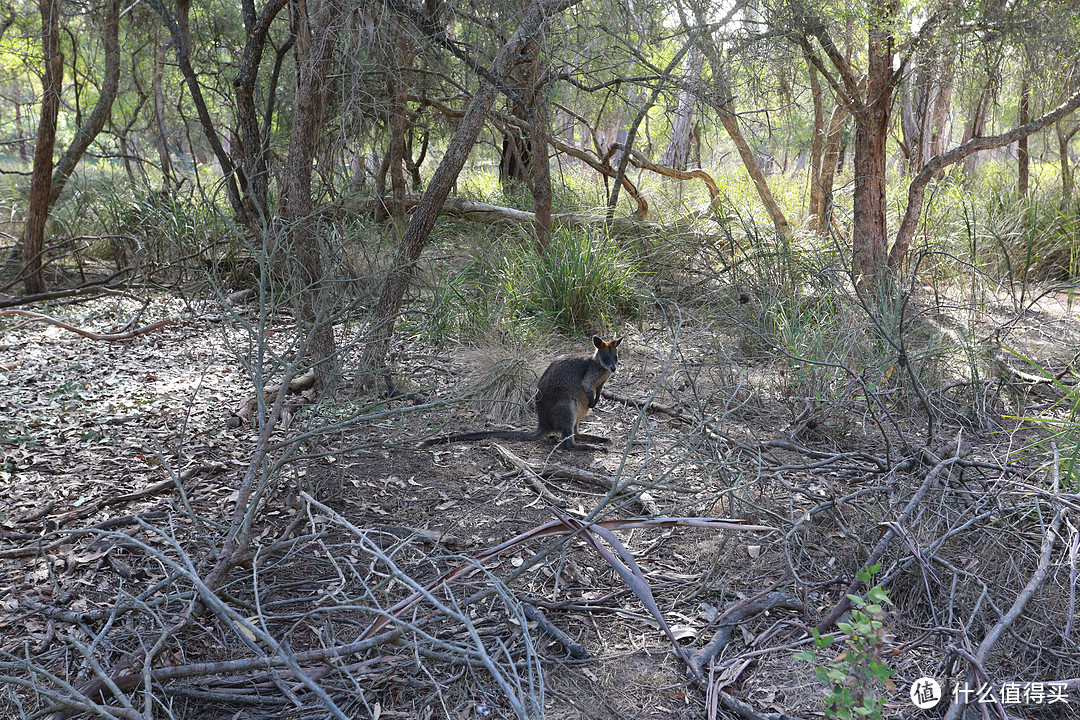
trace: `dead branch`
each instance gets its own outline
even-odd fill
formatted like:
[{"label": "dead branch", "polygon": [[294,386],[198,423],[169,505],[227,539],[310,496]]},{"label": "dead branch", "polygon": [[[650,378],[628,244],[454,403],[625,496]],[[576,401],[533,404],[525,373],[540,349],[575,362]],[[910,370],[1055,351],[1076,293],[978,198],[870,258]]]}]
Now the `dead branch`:
[{"label": "dead branch", "polygon": [[794,597],[783,592],[769,592],[747,600],[733,603],[718,621],[719,625],[713,639],[700,649],[686,652],[692,664],[691,669],[697,677],[702,677],[706,667],[710,661],[721,653],[733,634],[736,627],[750,617],[774,608],[782,608],[806,612],[806,605]]},{"label": "dead branch", "polygon": [[[968,683],[975,683],[977,668],[984,668],[991,651],[1001,636],[1020,616],[1032,596],[1045,581],[1049,571],[1054,547],[1064,514],[1063,510],[1057,509],[1050,524],[1044,531],[1039,562],[1036,569],[1023,589],[1016,598],[1010,608],[989,631],[979,645],[967,674]],[[963,694],[958,694],[949,707],[945,720],[956,720],[962,716],[968,698]],[[1054,448],[1054,491],[1058,489],[1058,461],[1056,448]]]},{"label": "dead branch", "polygon": [[[928,472],[921,486],[895,521],[888,524],[888,529],[863,565],[867,567],[874,565],[884,554],[888,546],[898,533],[898,529],[905,523],[937,480],[938,475],[952,465],[960,462],[960,458],[953,457],[941,461]],[[824,634],[851,606],[850,595],[859,592],[862,587],[862,581],[857,579],[850,584],[846,590],[843,598],[823,620],[818,624],[817,629]]]},{"label": "dead branch", "polygon": [[15,330],[34,322],[45,322],[93,340],[110,342],[129,339],[157,330],[163,327],[181,322],[180,318],[167,318],[137,329],[123,333],[109,334],[98,333],[82,329],[62,321],[36,312],[14,309],[0,310],[0,316],[9,316],[14,315],[25,316],[29,319],[7,330],[0,329],[0,334],[11,330]]},{"label": "dead branch", "polygon": [[593,658],[586,647],[575,641],[561,629],[552,624],[541,610],[527,603],[522,603],[522,609],[526,617],[531,621],[537,623],[538,628],[549,635],[565,648],[572,658],[581,660]]},{"label": "dead branch", "polygon": [[[252,396],[242,401],[229,417],[227,422],[230,427],[238,427],[253,420],[258,406],[258,396]],[[303,374],[292,378],[288,384],[286,392],[290,394],[300,393],[314,386],[317,376],[316,371],[313,367]],[[265,386],[263,392],[264,402],[272,402],[282,389],[282,383]]]},{"label": "dead branch", "polygon": [[[553,513],[567,526],[577,532],[606,561],[638,598],[657,621],[677,654],[691,670],[697,680],[701,680],[700,672],[695,671],[685,650],[675,637],[656,602],[650,586],[633,555],[611,531],[596,525],[588,525],[558,511],[553,508]],[[601,538],[614,549],[615,553],[598,540]]]},{"label": "dead branch", "polygon": [[[548,464],[531,464],[497,443],[492,443],[495,450],[508,462],[518,469],[528,478],[559,478],[573,480],[611,491],[617,489],[628,489],[634,486],[644,487],[641,483],[634,481],[627,482],[620,485],[614,478],[574,467]],[[645,489],[635,496],[648,515],[660,515],[660,511],[653,498]],[[538,490],[545,499],[564,507],[566,502],[552,494],[542,484]]]}]

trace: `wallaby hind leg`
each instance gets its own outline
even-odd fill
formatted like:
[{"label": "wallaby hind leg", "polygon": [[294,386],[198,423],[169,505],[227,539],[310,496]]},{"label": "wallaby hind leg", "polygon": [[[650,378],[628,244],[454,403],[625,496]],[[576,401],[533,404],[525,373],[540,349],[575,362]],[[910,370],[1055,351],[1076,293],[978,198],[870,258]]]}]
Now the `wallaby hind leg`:
[{"label": "wallaby hind leg", "polygon": [[610,442],[608,439],[599,437],[579,434],[564,434],[558,446],[577,451],[597,451],[606,452],[606,448],[600,445],[592,444],[587,443],[599,441],[605,442]]},{"label": "wallaby hind leg", "polygon": [[577,426],[580,419],[577,406],[572,402],[565,402],[552,409],[551,418],[562,437],[559,446],[572,450],[587,451],[604,450],[596,445],[584,444],[594,437],[577,433]]},{"label": "wallaby hind leg", "polygon": [[581,442],[601,444],[610,444],[611,440],[606,437],[593,435],[577,432],[575,435],[575,440]]}]

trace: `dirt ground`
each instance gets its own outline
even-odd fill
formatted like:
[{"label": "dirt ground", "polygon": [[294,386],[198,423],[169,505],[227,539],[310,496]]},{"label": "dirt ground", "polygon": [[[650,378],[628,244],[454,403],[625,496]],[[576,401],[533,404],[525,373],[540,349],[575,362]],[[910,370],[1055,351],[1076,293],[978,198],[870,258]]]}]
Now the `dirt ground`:
[{"label": "dirt ground", "polygon": [[[619,372],[582,430],[612,438],[608,452],[568,452],[549,442],[485,441],[418,448],[426,436],[478,428],[533,427],[527,406],[495,416],[481,402],[457,401],[475,365],[464,352],[401,342],[395,350],[413,400],[372,401],[345,384],[317,407],[300,401],[270,439],[274,463],[291,453],[268,486],[252,535],[270,558],[240,564],[216,596],[224,603],[157,647],[155,667],[186,666],[272,652],[259,629],[297,653],[361,639],[380,609],[399,618],[402,635],[350,658],[347,671],[327,675],[322,687],[348,717],[513,717],[513,698],[548,718],[734,718],[725,693],[759,712],[821,717],[824,686],[795,652],[811,648],[806,635],[843,597],[848,584],[936,462],[958,451],[946,441],[962,436],[964,464],[950,465],[882,559],[892,601],[878,651],[894,671],[885,717],[935,717],[915,710],[905,694],[915,678],[951,669],[957,641],[971,652],[1033,572],[1043,532],[1031,511],[1031,464],[1015,456],[1030,432],[1001,414],[997,428],[947,425],[929,454],[907,462],[897,433],[915,425],[882,430],[864,400],[843,399],[831,407],[784,395],[793,380],[766,358],[742,351],[721,325],[676,335],[661,322],[626,329]],[[210,571],[260,441],[258,426],[230,427],[230,413],[250,395],[252,351],[240,326],[210,308],[160,296],[145,310],[143,323],[177,314],[185,320],[129,340],[99,343],[51,325],[6,319],[0,341],[0,647],[7,690],[0,692],[0,717],[16,717],[56,698],[13,683],[21,677],[40,690],[119,673],[192,608],[199,591],[190,578]],[[155,717],[325,717],[324,705],[286,672],[263,678],[250,669],[163,680],[154,694]],[[1062,565],[992,657],[997,680],[1050,680],[1079,675],[1075,644],[1031,649],[1040,624],[1070,618],[1068,568]],[[652,515],[663,518],[728,518],[775,530],[741,531],[681,523],[616,531],[616,543],[552,537],[525,539],[480,562],[485,551],[560,518],[614,520]],[[1078,341],[1067,302],[1030,313],[1012,327],[1061,363]],[[724,614],[768,593],[784,593],[799,609],[779,604],[741,618],[732,637],[695,682],[667,632],[685,653],[699,652],[718,634]],[[141,304],[110,298],[57,310],[72,325],[105,332],[129,322]],[[399,612],[389,606],[459,565],[465,571]],[[1009,709],[1014,717],[1064,718],[1064,708],[1033,705]],[[947,632],[962,614],[968,640]],[[265,334],[288,334],[287,318]],[[668,631],[647,605],[651,595]],[[570,657],[568,643],[587,657]]]}]

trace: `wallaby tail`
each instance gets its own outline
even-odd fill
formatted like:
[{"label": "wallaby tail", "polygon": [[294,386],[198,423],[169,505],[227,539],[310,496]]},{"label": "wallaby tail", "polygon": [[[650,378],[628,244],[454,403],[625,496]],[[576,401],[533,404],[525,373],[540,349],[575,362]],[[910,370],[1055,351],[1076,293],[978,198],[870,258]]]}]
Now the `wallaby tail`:
[{"label": "wallaby tail", "polygon": [[420,448],[438,444],[445,444],[454,442],[479,440],[492,438],[496,439],[519,440],[529,441],[539,439],[544,435],[544,431],[539,428],[533,432],[515,431],[486,431],[458,434],[428,439],[421,443]]}]

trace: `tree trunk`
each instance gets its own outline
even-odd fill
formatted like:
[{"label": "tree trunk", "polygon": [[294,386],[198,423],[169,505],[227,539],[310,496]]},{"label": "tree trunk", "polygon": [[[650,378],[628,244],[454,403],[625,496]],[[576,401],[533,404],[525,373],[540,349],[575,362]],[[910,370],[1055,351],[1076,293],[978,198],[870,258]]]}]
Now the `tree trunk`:
[{"label": "tree trunk", "polygon": [[[965,126],[961,144],[966,143],[974,138],[981,137],[985,129],[986,118],[990,101],[990,97],[993,80],[989,73],[981,90],[974,110],[971,117]],[[979,158],[979,153],[975,152],[967,156],[964,169],[965,174],[970,177],[974,174]]]},{"label": "tree trunk", "polygon": [[290,0],[295,26],[295,42],[296,84],[293,107],[293,121],[285,167],[285,184],[281,215],[287,226],[293,257],[290,278],[295,287],[299,303],[299,315],[308,339],[307,353],[316,370],[320,386],[326,387],[332,375],[331,361],[335,350],[333,327],[326,315],[327,286],[311,192],[312,163],[316,152],[325,109],[327,85],[332,70],[337,26],[343,16],[342,8],[333,0]]},{"label": "tree trunk", "polygon": [[[371,321],[371,329],[362,362],[370,383],[383,367],[393,333],[396,315],[412,278],[415,267],[443,205],[474,144],[497,93],[496,86],[485,80],[470,103],[406,229],[382,287]],[[499,50],[488,71],[488,76],[500,81],[509,75],[518,54],[545,23],[549,16],[573,6],[582,0],[536,0],[523,14],[518,28],[507,43]]]},{"label": "tree trunk", "polygon": [[[1028,149],[1028,139],[1026,135],[1018,139],[1018,153],[1017,158],[1018,168],[1017,187],[1020,198],[1028,196],[1030,164]],[[1018,125],[1022,126],[1030,122],[1031,84],[1027,65],[1025,65],[1021,82],[1020,98],[1018,118]]]},{"label": "tree trunk", "polygon": [[401,60],[404,54],[400,51],[394,54],[395,69],[387,74],[387,83],[390,100],[390,131],[388,153],[388,166],[393,202],[391,214],[399,231],[404,226],[405,210],[404,202],[407,190],[404,174],[405,136],[408,128],[407,123],[406,91],[404,77],[404,66]]},{"label": "tree trunk", "polygon": [[545,138],[547,134],[547,95],[546,88],[541,88],[534,94],[532,113],[533,141],[529,183],[534,202],[535,217],[534,228],[538,250],[542,252],[547,245],[552,225],[552,195],[548,148]]},{"label": "tree trunk", "polygon": [[254,233],[262,233],[258,221],[245,207],[241,190],[237,183],[238,179],[247,194],[247,181],[242,169],[236,167],[225,149],[208,110],[198,77],[190,63],[190,37],[188,19],[190,0],[176,0],[177,18],[173,17],[162,0],[148,0],[149,4],[162,19],[170,31],[176,51],[177,62],[191,95],[191,99],[196,109],[203,132],[221,168],[229,202],[238,219]]},{"label": "tree trunk", "polygon": [[931,132],[928,158],[944,153],[950,130],[951,101],[953,92],[954,66],[952,57],[942,58],[938,80],[939,87],[931,118]]},{"label": "tree trunk", "polygon": [[1071,200],[1073,185],[1071,162],[1069,154],[1069,142],[1073,135],[1080,129],[1080,125],[1075,126],[1071,132],[1065,132],[1060,121],[1055,124],[1055,133],[1058,141],[1059,159],[1061,169],[1062,189],[1062,195],[1061,208],[1065,208]]},{"label": "tree trunk", "polygon": [[155,124],[154,146],[157,151],[162,178],[162,188],[167,191],[172,185],[173,173],[171,162],[171,158],[166,131],[165,106],[164,90],[162,84],[165,57],[166,41],[155,40],[154,46],[154,63],[151,78]]},{"label": "tree trunk", "polygon": [[[271,0],[257,16],[252,0],[244,0],[242,12],[245,26],[245,42],[236,76],[232,82],[236,99],[236,112],[240,143],[240,170],[247,181],[248,193],[243,200],[247,213],[260,219],[266,219],[268,212],[269,172],[267,159],[269,148],[260,129],[255,100],[255,88],[267,38],[271,24],[286,4],[286,0]],[[280,67],[284,52],[277,52],[275,57],[263,126],[269,127],[273,112],[273,104]]]},{"label": "tree trunk", "polygon": [[[17,143],[21,162],[25,164],[28,160],[27,145],[23,126],[21,113],[22,103],[16,101],[14,105],[15,114],[16,134],[18,138]],[[18,90],[15,91],[18,95]]]},{"label": "tree trunk", "polygon": [[44,62],[42,81],[43,95],[36,141],[26,221],[22,241],[22,256],[24,285],[27,295],[45,292],[45,286],[42,274],[42,260],[45,225],[48,213],[54,150],[62,87],[63,67],[63,55],[60,48],[59,24],[60,4],[57,0],[38,0],[42,24],[42,42]]},{"label": "tree trunk", "polygon": [[890,121],[891,102],[896,80],[893,71],[893,38],[891,34],[891,23],[896,16],[895,0],[875,0],[869,25],[865,100],[855,112],[854,174],[853,208],[852,269],[856,279],[862,281],[877,280],[887,262],[886,187],[887,140]]},{"label": "tree trunk", "polygon": [[698,88],[700,84],[703,64],[703,55],[696,43],[691,49],[687,58],[672,125],[669,143],[661,161],[662,165],[679,170],[685,170],[689,165],[694,129],[694,113]]},{"label": "tree trunk", "polygon": [[[704,36],[702,50],[711,67],[713,75],[715,106],[721,122],[730,137],[735,144],[743,164],[755,186],[758,194],[778,233],[785,241],[790,242],[792,238],[791,226],[772,194],[762,170],[749,144],[742,134],[735,111],[734,98],[726,74],[726,67],[719,48],[712,36]],[[700,27],[706,27],[708,23],[701,11],[695,8],[695,20]]]},{"label": "tree trunk", "polygon": [[98,99],[85,123],[81,125],[57,164],[52,176],[50,187],[49,207],[54,205],[65,185],[84,153],[103,128],[111,112],[112,105],[117,94],[120,74],[120,51],[118,39],[119,13],[119,0],[109,0],[108,6],[102,30],[102,38],[105,55],[105,68]]},{"label": "tree trunk", "polygon": [[908,192],[908,204],[894,243],[889,255],[889,267],[895,271],[903,264],[912,241],[921,213],[926,187],[931,178],[945,167],[964,159],[979,151],[1002,147],[1034,133],[1064,118],[1080,107],[1080,91],[1049,113],[1005,133],[988,137],[976,137],[941,155],[936,156],[927,163],[911,182]]},{"label": "tree trunk", "polygon": [[543,79],[545,67],[544,57],[538,40],[530,43],[526,50],[529,57],[528,72],[522,88],[527,105],[529,133],[529,144],[528,185],[533,198],[535,215],[533,226],[537,251],[544,252],[549,240],[552,224],[552,196],[548,147],[545,139],[548,135],[548,88]]},{"label": "tree trunk", "polygon": [[832,214],[832,199],[833,189],[840,162],[841,139],[849,113],[842,103],[838,102],[833,107],[826,133],[824,145],[822,152],[820,178],[820,204],[818,208],[819,215],[816,223],[820,232],[824,232],[829,228]]},{"label": "tree trunk", "polygon": [[692,36],[686,45],[675,55],[662,72],[648,100],[642,107],[634,118],[626,132],[625,139],[620,145],[619,163],[615,177],[615,181],[607,203],[607,217],[610,222],[614,215],[622,185],[622,180],[625,176],[631,151],[633,147],[638,129],[650,109],[654,106],[672,71],[692,46],[697,42],[697,38]]},{"label": "tree trunk", "polygon": [[812,99],[814,112],[810,155],[809,204],[808,212],[810,231],[821,232],[826,229],[825,219],[825,198],[824,189],[821,181],[823,153],[825,137],[823,95],[818,70],[812,63],[808,63]]}]

